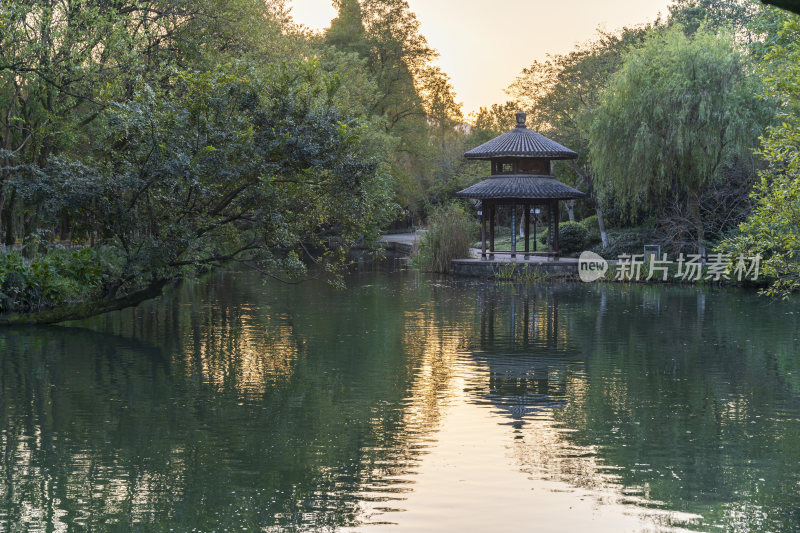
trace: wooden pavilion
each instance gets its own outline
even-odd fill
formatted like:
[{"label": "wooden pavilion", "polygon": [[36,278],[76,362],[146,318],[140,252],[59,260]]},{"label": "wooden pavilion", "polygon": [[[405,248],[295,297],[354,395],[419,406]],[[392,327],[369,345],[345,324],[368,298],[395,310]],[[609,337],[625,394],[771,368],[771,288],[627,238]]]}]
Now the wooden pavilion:
[{"label": "wooden pavilion", "polygon": [[511,257],[516,258],[516,213],[519,206],[523,206],[525,234],[524,259],[530,258],[529,237],[531,207],[547,206],[549,225],[547,255],[556,259],[559,255],[558,234],[559,200],[582,198],[585,194],[556,180],[552,174],[551,161],[578,158],[575,152],[527,128],[525,113],[516,113],[516,128],[464,153],[464,158],[472,160],[491,160],[491,177],[456,193],[457,197],[477,199],[481,201],[481,259],[487,259],[487,211],[489,222],[489,235],[488,258],[493,260],[496,253],[495,246],[495,219],[498,206],[511,206]]}]

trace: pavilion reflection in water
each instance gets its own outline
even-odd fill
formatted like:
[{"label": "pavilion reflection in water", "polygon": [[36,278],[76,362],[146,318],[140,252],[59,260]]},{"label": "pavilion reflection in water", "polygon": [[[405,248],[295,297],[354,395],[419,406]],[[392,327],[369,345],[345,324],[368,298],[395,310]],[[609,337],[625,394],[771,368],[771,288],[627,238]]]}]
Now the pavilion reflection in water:
[{"label": "pavilion reflection in water", "polygon": [[478,385],[470,391],[481,401],[487,401],[508,414],[515,429],[522,427],[526,420],[551,411],[564,405],[568,398],[568,383],[570,366],[581,366],[578,351],[570,344],[565,323],[559,321],[559,304],[557,291],[521,286],[486,286],[479,289],[477,295],[477,307],[480,313],[480,340],[471,352],[472,359],[488,370],[488,388]]}]

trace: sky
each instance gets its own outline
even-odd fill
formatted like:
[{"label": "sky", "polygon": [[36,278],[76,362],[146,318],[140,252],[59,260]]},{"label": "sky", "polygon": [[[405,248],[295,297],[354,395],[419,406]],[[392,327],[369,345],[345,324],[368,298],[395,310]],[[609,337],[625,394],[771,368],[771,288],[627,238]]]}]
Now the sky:
[{"label": "sky", "polygon": [[[666,15],[670,0],[466,0],[407,0],[421,24],[421,32],[440,55],[436,62],[450,77],[459,102],[463,103],[463,110],[466,116],[482,107],[508,100],[505,90],[522,70],[536,60],[545,59],[547,54],[568,53],[575,45],[592,39],[598,29],[611,30],[655,20],[659,13]],[[325,29],[336,15],[330,0],[290,0],[294,21],[316,30]]]}]

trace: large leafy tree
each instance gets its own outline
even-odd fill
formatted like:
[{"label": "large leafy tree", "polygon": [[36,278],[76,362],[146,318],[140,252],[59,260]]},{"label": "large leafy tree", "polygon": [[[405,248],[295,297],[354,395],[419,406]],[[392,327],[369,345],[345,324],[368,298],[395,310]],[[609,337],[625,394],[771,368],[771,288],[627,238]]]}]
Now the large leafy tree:
[{"label": "large leafy tree", "polygon": [[430,202],[438,202],[444,190],[451,192],[447,183],[456,166],[456,154],[462,150],[463,133],[457,129],[463,119],[454,91],[446,74],[430,63],[437,56],[419,30],[419,22],[405,0],[337,0],[338,14],[325,34],[325,42],[340,51],[362,59],[373,91],[367,101],[366,114],[382,120],[386,134],[394,139],[391,171],[398,200],[412,212],[423,214]]},{"label": "large leafy tree", "polygon": [[[375,84],[367,83],[355,90],[342,88],[359,80],[343,77],[364,70],[366,59],[352,53],[332,51],[321,69],[306,35],[296,33],[281,0],[215,0],[100,2],[35,2],[16,0],[3,3],[0,60],[0,224],[8,244],[24,238],[61,228],[62,236],[103,251],[102,284],[91,288],[89,301],[25,319],[49,322],[123,307],[158,293],[167,282],[231,261],[240,261],[271,276],[301,277],[310,262],[337,281],[347,249],[356,242],[371,241],[393,208],[384,155],[392,145],[361,106],[349,106],[363,95],[377,102]],[[18,287],[0,273],[0,295],[7,309],[31,310],[13,303]],[[46,306],[77,299],[50,298]]]},{"label": "large leafy tree", "polygon": [[426,39],[419,31],[419,22],[405,0],[363,0],[362,5],[370,50],[369,66],[377,80],[381,98],[376,102],[374,110],[376,114],[385,116],[390,130],[409,124],[406,119],[414,117],[424,119],[425,111],[416,89],[416,78],[436,56],[436,51],[429,47]]},{"label": "large leafy tree", "polygon": [[359,0],[338,0],[333,3],[338,8],[338,16],[331,21],[331,25],[325,33],[325,42],[345,52],[354,53],[361,57],[366,58],[370,56],[370,44],[368,40],[361,7]]},{"label": "large leafy tree", "polygon": [[23,321],[54,322],[124,307],[159,293],[164,284],[234,260],[270,275],[304,276],[307,262],[318,262],[319,272],[341,273],[347,250],[357,242],[377,239],[377,230],[391,214],[390,190],[382,161],[360,137],[369,125],[350,118],[331,105],[333,87],[312,63],[277,69],[265,77],[246,64],[230,64],[205,73],[180,72],[166,94],[144,86],[133,100],[109,108],[100,119],[106,122],[105,136],[96,140],[88,158],[57,157],[38,172],[35,188],[20,183],[17,188],[31,195],[42,194],[48,213],[69,209],[101,229],[101,242],[118,260],[91,302],[24,317]]},{"label": "large leafy tree", "polygon": [[734,255],[762,256],[762,273],[772,281],[766,291],[769,295],[786,296],[800,288],[800,15],[772,13],[778,20],[778,30],[769,41],[770,48],[761,65],[770,94],[780,102],[779,123],[770,127],[762,138],[759,152],[769,166],[760,173],[761,181],[754,191],[755,208],[746,221],[740,225],[738,234],[723,242],[722,248]]},{"label": "large leafy tree", "polygon": [[473,124],[475,132],[481,132],[481,137],[484,143],[501,134],[506,132],[516,125],[515,114],[523,105],[513,99],[502,104],[494,104],[488,107],[481,107],[474,115],[473,120]]},{"label": "large leafy tree", "polygon": [[[252,58],[262,64],[288,59],[290,46],[282,34],[283,10],[279,1],[239,0],[188,0],[181,2],[161,0],[131,0],[116,2],[64,0],[10,0],[3,2],[3,30],[0,34],[0,209],[0,225],[5,243],[10,245],[40,224],[40,206],[23,203],[9,180],[11,175],[28,174],[31,179],[54,155],[83,152],[102,131],[97,119],[111,102],[119,102],[131,98],[135,87],[143,81],[157,87],[168,84],[170,71],[187,68],[208,69],[231,56]],[[62,230],[69,227],[69,213],[64,213]]]},{"label": "large leafy tree", "polygon": [[726,28],[733,30],[735,37],[742,41],[750,43],[757,39],[757,32],[753,27],[753,23],[763,12],[764,6],[756,0],[728,0],[724,1],[712,0],[675,0],[669,7],[670,23],[682,25],[685,31],[691,35],[702,26],[717,28]]},{"label": "large leafy tree", "polygon": [[699,205],[700,195],[712,184],[721,178],[725,164],[750,152],[770,115],[768,103],[760,98],[761,85],[745,55],[738,49],[730,35],[718,34],[701,27],[690,38],[679,25],[649,36],[641,48],[632,50],[626,57],[623,66],[612,78],[602,97],[589,130],[590,154],[600,187],[600,198],[613,198],[630,212],[642,205],[656,204],[671,195],[678,194],[684,201],[691,221],[698,250],[704,254],[707,245],[703,218]]}]

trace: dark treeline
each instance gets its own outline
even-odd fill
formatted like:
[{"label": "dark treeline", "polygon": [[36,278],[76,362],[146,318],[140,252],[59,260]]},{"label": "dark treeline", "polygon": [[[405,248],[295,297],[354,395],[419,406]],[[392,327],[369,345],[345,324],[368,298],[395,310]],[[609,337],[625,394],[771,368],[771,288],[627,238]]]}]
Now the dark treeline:
[{"label": "dark treeline", "polygon": [[446,75],[430,64],[435,54],[418,30],[419,23],[404,1],[341,2],[340,13],[327,32],[315,35],[294,24],[282,0],[92,2],[94,1],[7,1],[0,12],[0,235],[7,250],[0,257],[0,312],[30,313],[51,310],[35,319],[50,322],[127,306],[159,293],[164,284],[231,261],[243,262],[269,276],[296,279],[308,276],[308,265],[337,282],[352,244],[375,241],[382,227],[401,216],[400,206],[415,214],[424,213],[432,189],[460,163],[449,154],[461,152],[461,113]]},{"label": "dark treeline", "polygon": [[[780,293],[797,288],[798,208],[798,17],[751,1],[677,0],[665,20],[599,35],[571,52],[531,64],[509,87],[512,102],[483,108],[467,122],[446,74],[432,64],[435,56],[405,0],[338,0],[338,15],[325,32],[314,33],[295,25],[283,0],[86,1],[58,0],[12,0],[0,8],[0,241],[0,314],[23,313],[24,319],[50,322],[127,306],[159,293],[165,284],[229,262],[243,262],[267,275],[291,280],[309,277],[309,267],[337,283],[350,246],[373,241],[390,222],[408,217],[423,224],[430,213],[442,213],[454,192],[482,178],[489,169],[462,161],[462,153],[509,128],[515,109],[527,110],[533,127],[581,154],[576,164],[556,167],[557,178],[590,193],[590,201],[566,204],[565,215],[586,233],[576,243],[611,255],[656,237],[671,251],[712,250],[764,255],[764,272],[777,282],[773,288]],[[469,233],[473,206],[461,207],[465,223],[451,225]]]}]

